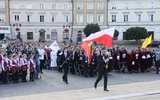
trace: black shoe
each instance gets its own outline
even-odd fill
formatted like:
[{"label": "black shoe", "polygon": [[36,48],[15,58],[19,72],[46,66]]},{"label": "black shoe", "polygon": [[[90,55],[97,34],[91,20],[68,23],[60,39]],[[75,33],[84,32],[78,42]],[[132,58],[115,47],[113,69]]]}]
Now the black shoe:
[{"label": "black shoe", "polygon": [[110,90],[104,89],[104,91],[108,91]]},{"label": "black shoe", "polygon": [[63,82],[67,82],[66,81],[62,76]]},{"label": "black shoe", "polygon": [[97,85],[94,85],[95,89],[97,88]]},{"label": "black shoe", "polygon": [[67,81],[66,84],[69,84]]}]

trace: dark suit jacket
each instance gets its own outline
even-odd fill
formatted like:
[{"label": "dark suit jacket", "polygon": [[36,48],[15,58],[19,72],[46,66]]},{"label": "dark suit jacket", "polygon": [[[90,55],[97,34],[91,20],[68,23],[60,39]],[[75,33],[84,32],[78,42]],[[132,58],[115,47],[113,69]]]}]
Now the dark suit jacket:
[{"label": "dark suit jacket", "polygon": [[[69,57],[69,53],[67,53],[67,56],[65,57],[65,54],[64,53],[61,55],[61,65],[64,63],[64,66],[68,64],[68,61],[67,58]],[[65,63],[64,62],[65,62]]]},{"label": "dark suit jacket", "polygon": [[82,64],[85,65],[83,66],[88,65],[88,57],[84,55],[82,57]]},{"label": "dark suit jacket", "polygon": [[104,56],[101,55],[97,56],[97,70],[100,71],[104,71],[105,65],[105,60],[104,62],[103,57]]}]

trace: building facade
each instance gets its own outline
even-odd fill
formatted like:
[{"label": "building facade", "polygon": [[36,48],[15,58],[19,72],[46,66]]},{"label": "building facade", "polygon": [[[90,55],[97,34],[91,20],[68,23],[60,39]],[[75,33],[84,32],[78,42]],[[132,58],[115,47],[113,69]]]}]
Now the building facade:
[{"label": "building facade", "polygon": [[100,25],[101,29],[107,28],[108,27],[107,23],[108,25],[108,20],[107,16],[108,18],[107,12],[108,4],[108,0],[74,0],[73,5],[73,9],[74,7],[73,11],[74,21],[73,19],[74,31],[73,29],[74,34],[77,34],[73,36],[76,36],[72,38],[74,38],[74,41],[81,41],[85,36],[83,32],[83,30],[87,24],[96,23],[98,23]]},{"label": "building facade", "polygon": [[21,38],[25,41],[55,41],[53,40],[62,41],[68,41],[70,37],[71,33],[72,19],[72,4],[71,0],[27,0],[10,0],[10,22],[12,29],[12,37],[14,38],[17,36],[21,36]]},{"label": "building facade", "polygon": [[8,0],[0,0],[0,40],[3,40],[4,36],[10,36],[10,32],[9,19],[9,4]]},{"label": "building facade", "polygon": [[125,35],[124,35],[126,30],[131,27],[145,27],[147,30],[149,34],[153,34],[153,39],[157,39],[156,40],[160,39],[160,5],[160,1],[158,0],[146,1],[148,0],[109,0],[108,5],[108,26],[110,27],[115,26],[116,28],[119,32],[118,40],[123,40]]},{"label": "building facade", "polygon": [[159,30],[160,22],[160,0],[145,1],[147,0],[0,0],[0,36],[2,40],[5,35],[12,37],[10,38],[15,38],[19,36],[25,41],[52,41],[56,40],[59,42],[67,41],[68,43],[71,39],[74,42],[81,42],[85,35],[83,31],[86,25],[92,23],[99,23],[101,30],[115,26],[119,33],[118,40],[123,40],[125,32],[128,28],[133,27],[145,27],[149,34],[153,34],[153,39],[160,40],[160,28]]}]

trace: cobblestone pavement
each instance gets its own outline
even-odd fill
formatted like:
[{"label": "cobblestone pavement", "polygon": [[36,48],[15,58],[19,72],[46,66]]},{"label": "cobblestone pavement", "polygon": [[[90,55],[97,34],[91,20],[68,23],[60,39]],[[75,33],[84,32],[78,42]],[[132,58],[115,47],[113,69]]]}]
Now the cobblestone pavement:
[{"label": "cobblestone pavement", "polygon": [[[11,84],[4,85],[0,85],[0,98],[7,97],[19,96],[35,94],[39,94],[55,92],[59,92],[72,90],[76,90],[89,88],[93,88],[93,85],[97,77],[90,77],[86,78],[78,75],[68,75],[69,80],[69,84],[65,84],[62,80],[62,76],[63,74],[56,71],[48,70],[44,70],[44,74],[42,74],[42,79],[35,80],[35,82],[30,82],[24,83],[20,82],[17,84],[9,83]],[[116,73],[112,72],[110,76],[109,75],[108,84],[109,86],[125,84],[131,83],[144,82],[149,82],[153,81],[160,80],[160,75],[155,74],[155,71],[150,71],[152,72],[138,73],[128,74]],[[103,79],[98,85],[98,87],[102,87],[103,85]]]}]

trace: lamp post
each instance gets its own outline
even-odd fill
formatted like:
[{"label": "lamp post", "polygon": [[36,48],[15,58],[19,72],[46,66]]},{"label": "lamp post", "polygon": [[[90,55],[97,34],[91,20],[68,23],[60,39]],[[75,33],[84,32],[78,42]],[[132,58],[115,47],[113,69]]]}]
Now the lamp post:
[{"label": "lamp post", "polygon": [[71,0],[72,4],[72,23],[71,32],[70,43],[74,42],[73,41],[73,32],[74,20],[74,2],[75,1]]}]

